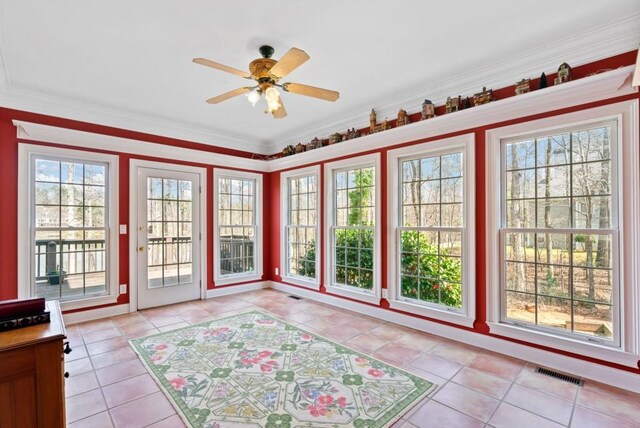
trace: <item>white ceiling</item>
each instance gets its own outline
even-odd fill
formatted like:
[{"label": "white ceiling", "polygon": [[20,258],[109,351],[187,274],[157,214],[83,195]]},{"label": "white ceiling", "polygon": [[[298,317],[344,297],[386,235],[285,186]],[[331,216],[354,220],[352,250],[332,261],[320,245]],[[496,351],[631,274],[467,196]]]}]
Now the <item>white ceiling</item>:
[{"label": "white ceiling", "polygon": [[[370,108],[375,107],[381,117],[394,117],[399,107],[416,112],[425,96],[441,104],[447,95],[472,94],[484,85],[496,87],[555,70],[563,60],[576,65],[637,48],[640,37],[640,3],[636,0],[541,0],[527,4],[511,0],[429,2],[422,0],[390,1],[359,0],[240,2],[145,0],[20,0],[0,0],[0,105],[259,153],[273,153],[288,144],[367,124]],[[247,84],[242,78],[191,63],[192,57],[204,57],[244,70],[264,43],[275,47],[277,60],[292,45],[306,51],[312,58],[284,80],[339,90],[342,96],[334,104],[285,92],[282,97],[289,114],[284,120],[275,120],[258,106],[252,108],[243,95],[218,105],[206,105],[205,99]]]}]

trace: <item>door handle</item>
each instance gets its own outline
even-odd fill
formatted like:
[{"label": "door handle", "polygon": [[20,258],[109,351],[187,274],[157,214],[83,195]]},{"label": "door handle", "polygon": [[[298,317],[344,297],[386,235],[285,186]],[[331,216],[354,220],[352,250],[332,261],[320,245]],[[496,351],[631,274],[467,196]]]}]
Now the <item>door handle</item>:
[{"label": "door handle", "polygon": [[145,247],[144,246],[140,246],[139,248],[138,246],[138,252],[143,252],[145,251]]}]

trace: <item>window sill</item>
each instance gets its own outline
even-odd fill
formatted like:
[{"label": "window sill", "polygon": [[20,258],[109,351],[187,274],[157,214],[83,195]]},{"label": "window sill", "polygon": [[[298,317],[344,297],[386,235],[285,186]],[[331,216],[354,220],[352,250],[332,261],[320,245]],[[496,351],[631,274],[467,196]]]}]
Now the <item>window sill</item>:
[{"label": "window sill", "polygon": [[257,274],[251,273],[253,274],[242,274],[230,276],[221,277],[214,279],[214,285],[217,286],[228,285],[249,282],[262,280],[262,274]]},{"label": "window sill", "polygon": [[504,323],[497,323],[489,322],[490,333],[501,336],[524,341],[530,343],[544,346],[555,349],[615,363],[630,367],[637,368],[638,360],[640,356],[626,352],[621,349],[600,344],[566,337],[562,337],[524,327],[516,326]]},{"label": "window sill", "polygon": [[118,296],[114,294],[112,295],[107,295],[74,300],[64,301],[59,301],[60,305],[62,311],[67,311],[71,310],[91,308],[93,307],[117,303]]},{"label": "window sill", "polygon": [[472,328],[475,320],[473,317],[470,317],[463,313],[430,307],[423,306],[405,301],[397,300],[389,300],[390,307],[397,310],[434,319]]},{"label": "window sill", "polygon": [[282,276],[282,282],[300,286],[311,289],[315,290],[319,290],[320,286],[319,282],[316,282],[312,280],[303,279],[302,277],[286,276]]},{"label": "window sill", "polygon": [[373,293],[368,293],[355,290],[348,289],[344,287],[338,286],[326,286],[327,293],[350,298],[356,300],[377,305],[381,304],[380,303],[380,297]]}]

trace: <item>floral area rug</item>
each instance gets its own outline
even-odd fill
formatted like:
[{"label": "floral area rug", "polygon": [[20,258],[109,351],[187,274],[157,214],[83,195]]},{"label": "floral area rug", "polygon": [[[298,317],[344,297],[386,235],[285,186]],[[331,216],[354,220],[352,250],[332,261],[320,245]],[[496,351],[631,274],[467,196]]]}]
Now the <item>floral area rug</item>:
[{"label": "floral area rug", "polygon": [[258,311],[254,311],[129,341],[149,371],[175,406],[185,422],[192,427],[222,428],[257,427],[275,428],[302,427],[349,427],[364,428],[389,426],[432,390],[435,385],[419,377],[301,329]]}]

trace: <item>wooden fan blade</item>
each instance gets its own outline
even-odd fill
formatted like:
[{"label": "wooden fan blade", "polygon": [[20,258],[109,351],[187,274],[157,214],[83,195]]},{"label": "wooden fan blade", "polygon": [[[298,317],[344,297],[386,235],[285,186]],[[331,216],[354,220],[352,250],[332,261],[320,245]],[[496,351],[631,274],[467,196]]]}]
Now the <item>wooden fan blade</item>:
[{"label": "wooden fan blade", "polygon": [[639,49],[636,63],[636,67],[633,75],[632,86],[636,87],[640,86],[640,51]]},{"label": "wooden fan blade", "polygon": [[253,89],[249,87],[242,87],[217,96],[209,99],[206,102],[210,104],[216,104],[231,98],[248,92]]},{"label": "wooden fan blade", "polygon": [[277,79],[286,76],[305,62],[311,58],[302,50],[295,48],[291,48],[269,71],[269,73],[272,77]]},{"label": "wooden fan blade", "polygon": [[280,106],[277,110],[272,111],[272,114],[275,119],[281,119],[287,116],[287,112],[285,108],[281,98],[279,97],[278,102],[279,100]]},{"label": "wooden fan blade", "polygon": [[223,71],[248,79],[252,77],[248,72],[244,72],[240,70],[203,58],[194,58],[192,61],[197,64],[198,64],[214,68]]},{"label": "wooden fan blade", "polygon": [[282,85],[283,90],[289,92],[307,96],[325,100],[330,101],[336,101],[339,97],[339,92],[301,84],[293,83],[286,83]]}]

